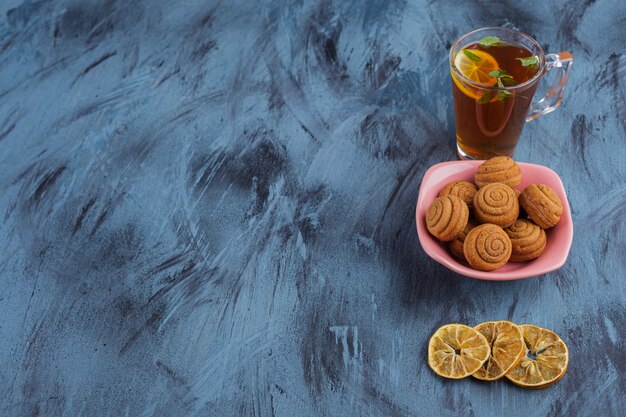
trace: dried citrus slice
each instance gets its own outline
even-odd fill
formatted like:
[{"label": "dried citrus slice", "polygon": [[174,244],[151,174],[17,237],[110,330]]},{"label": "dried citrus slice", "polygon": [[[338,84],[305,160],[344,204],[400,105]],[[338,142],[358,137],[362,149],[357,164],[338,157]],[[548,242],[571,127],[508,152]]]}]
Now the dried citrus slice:
[{"label": "dried citrus slice", "polygon": [[[494,57],[487,52],[477,49],[466,50],[470,53],[460,50],[456,55],[454,61],[454,66],[467,78],[478,83],[491,86],[495,83],[496,79],[488,75],[491,71],[499,69],[498,64]],[[481,99],[482,93],[469,86],[461,80],[452,72],[452,78],[457,87],[466,95],[475,99]]]},{"label": "dried citrus slice", "polygon": [[559,336],[548,330],[532,325],[520,325],[525,343],[527,348],[526,357],[522,358],[519,364],[505,375],[510,381],[519,386],[529,388],[544,388],[556,382],[565,374],[568,365],[569,353],[567,346]]},{"label": "dried citrus slice", "polygon": [[486,338],[489,343],[491,350],[489,358],[473,376],[478,379],[491,381],[501,378],[510,370],[518,364],[526,354],[526,347],[522,335],[521,329],[514,323],[507,321],[492,321],[479,324],[473,328],[477,330]]},{"label": "dried citrus slice", "polygon": [[490,350],[487,340],[480,332],[468,326],[460,324],[449,324],[441,327],[434,333],[429,342],[428,351],[428,364],[435,373],[443,377],[454,379],[460,379],[470,375],[477,371],[488,358]]}]

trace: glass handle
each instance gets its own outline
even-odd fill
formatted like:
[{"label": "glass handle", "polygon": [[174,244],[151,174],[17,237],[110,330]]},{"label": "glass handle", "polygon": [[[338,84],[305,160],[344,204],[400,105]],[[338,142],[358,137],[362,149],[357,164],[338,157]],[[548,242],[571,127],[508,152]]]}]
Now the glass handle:
[{"label": "glass handle", "polygon": [[554,68],[557,70],[554,79],[545,96],[538,101],[532,103],[529,112],[527,116],[526,121],[532,120],[542,115],[549,113],[557,108],[561,104],[565,87],[572,69],[573,63],[573,58],[571,54],[567,52],[558,52],[560,53],[546,55],[546,73]]}]

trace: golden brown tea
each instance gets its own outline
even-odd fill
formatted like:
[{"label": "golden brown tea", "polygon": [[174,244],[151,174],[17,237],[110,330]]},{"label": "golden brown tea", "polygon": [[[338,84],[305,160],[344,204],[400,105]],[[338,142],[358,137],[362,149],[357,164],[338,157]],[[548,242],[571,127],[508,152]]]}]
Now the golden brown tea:
[{"label": "golden brown tea", "polygon": [[535,76],[540,67],[539,58],[523,46],[502,41],[495,37],[491,36],[472,43],[459,50],[453,61],[458,73],[451,68],[454,106],[456,125],[457,142],[461,156],[477,159],[484,159],[497,155],[512,156],[527,116],[531,101],[537,87],[537,80],[528,84],[523,84]]}]

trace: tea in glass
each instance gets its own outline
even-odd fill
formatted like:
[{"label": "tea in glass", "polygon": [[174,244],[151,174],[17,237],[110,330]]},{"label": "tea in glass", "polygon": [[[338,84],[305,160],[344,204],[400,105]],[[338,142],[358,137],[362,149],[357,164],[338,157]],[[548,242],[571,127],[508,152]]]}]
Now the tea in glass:
[{"label": "tea in glass", "polygon": [[[450,61],[456,128],[457,150],[460,157],[466,159],[485,159],[498,155],[512,156],[514,152],[525,122],[555,109],[560,103],[564,86],[571,69],[571,55],[564,53],[546,56],[537,42],[521,32],[503,28],[488,28],[475,31],[463,36],[456,41],[450,52]],[[566,67],[555,82],[548,94],[559,96],[557,100],[545,98],[537,103],[531,103],[541,77],[557,63]]]}]

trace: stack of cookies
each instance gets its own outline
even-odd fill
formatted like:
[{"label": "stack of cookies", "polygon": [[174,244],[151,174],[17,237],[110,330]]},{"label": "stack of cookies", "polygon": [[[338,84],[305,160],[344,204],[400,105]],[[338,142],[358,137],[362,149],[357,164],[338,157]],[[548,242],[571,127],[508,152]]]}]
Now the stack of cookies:
[{"label": "stack of cookies", "polygon": [[[512,159],[503,155],[489,159],[480,165],[475,175],[474,183],[467,181],[453,181],[444,187],[428,209],[426,216],[426,224],[430,233],[438,239],[447,243],[452,254],[458,258],[467,262],[473,268],[484,271],[493,271],[505,265],[508,261],[519,262],[529,261],[538,258],[544,251],[548,242],[545,230],[554,226],[559,222],[563,209],[561,200],[551,188],[542,184],[531,184],[521,192],[515,188],[520,184],[522,176],[520,166]],[[521,218],[520,214],[522,209],[527,218]]]}]

